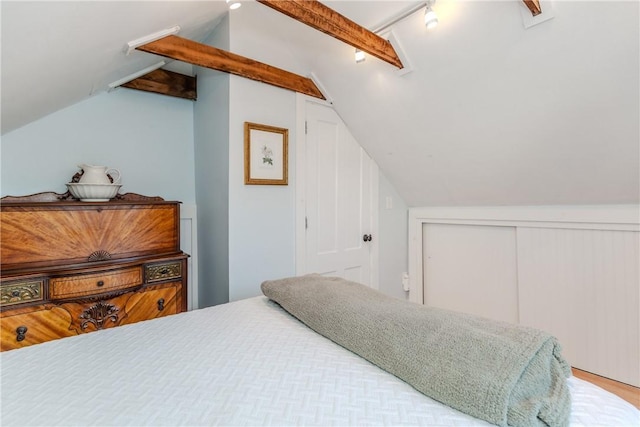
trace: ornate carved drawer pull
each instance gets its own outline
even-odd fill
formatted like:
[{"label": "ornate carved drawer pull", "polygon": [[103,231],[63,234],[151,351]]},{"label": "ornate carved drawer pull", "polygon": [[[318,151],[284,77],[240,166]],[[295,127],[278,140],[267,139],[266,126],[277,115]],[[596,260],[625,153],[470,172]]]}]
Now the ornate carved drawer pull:
[{"label": "ornate carved drawer pull", "polygon": [[165,302],[164,298],[160,298],[157,302],[158,311],[163,311],[165,306],[164,307]]},{"label": "ornate carved drawer pull", "polygon": [[82,312],[79,317],[84,320],[81,324],[81,329],[86,329],[89,323],[93,323],[98,330],[102,329],[104,326],[104,322],[110,319],[113,323],[117,322],[119,309],[115,306],[111,304],[100,301]]},{"label": "ornate carved drawer pull", "polygon": [[43,300],[43,289],[44,279],[38,279],[36,280],[20,281],[10,282],[0,288],[0,306],[6,306],[23,303],[29,301]]},{"label": "ornate carved drawer pull", "polygon": [[182,271],[181,262],[171,262],[162,264],[146,265],[145,268],[145,279],[148,283],[151,282],[161,281],[176,278],[180,278],[182,275]]},{"label": "ornate carved drawer pull", "polygon": [[26,326],[20,326],[16,328],[16,340],[19,342],[23,341],[26,337],[26,333],[28,329]]}]

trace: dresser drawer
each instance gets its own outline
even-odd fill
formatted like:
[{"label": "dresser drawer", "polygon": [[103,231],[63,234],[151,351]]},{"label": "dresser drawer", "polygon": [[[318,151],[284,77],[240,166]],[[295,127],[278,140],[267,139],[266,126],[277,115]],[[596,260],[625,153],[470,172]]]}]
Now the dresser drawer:
[{"label": "dresser drawer", "polygon": [[181,312],[182,302],[182,286],[181,282],[169,282],[146,287],[134,293],[127,301],[125,309],[126,315],[120,324],[128,324],[170,315]]},{"label": "dresser drawer", "polygon": [[52,307],[42,305],[31,307],[25,310],[14,310],[0,313],[0,351],[10,350],[78,334],[71,328],[72,320],[70,313],[62,308],[55,306]]},{"label": "dresser drawer", "polygon": [[161,263],[145,265],[145,282],[150,283],[171,279],[174,279],[182,277],[182,261],[178,260],[179,261],[172,261]]},{"label": "dresser drawer", "polygon": [[39,279],[32,279],[13,281],[2,283],[0,286],[0,306],[4,307],[27,302],[43,301],[44,279]]},{"label": "dresser drawer", "polygon": [[141,267],[133,267],[124,269],[88,274],[84,274],[73,276],[53,278],[49,281],[49,297],[51,300],[87,296],[134,287],[142,284],[142,278]]}]

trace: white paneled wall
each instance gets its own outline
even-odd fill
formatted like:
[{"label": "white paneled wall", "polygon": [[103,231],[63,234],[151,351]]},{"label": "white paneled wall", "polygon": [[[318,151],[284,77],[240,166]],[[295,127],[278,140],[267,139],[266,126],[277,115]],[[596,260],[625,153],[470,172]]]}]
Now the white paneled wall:
[{"label": "white paneled wall", "polygon": [[563,345],[563,353],[573,366],[638,386],[640,382],[640,351],[639,285],[640,233],[631,231],[533,228],[524,227],[518,229],[518,289],[520,297],[520,323],[546,330],[555,335]]},{"label": "white paneled wall", "polygon": [[[623,206],[599,206],[460,208],[429,208],[411,209],[409,216],[409,245],[410,297],[412,301],[508,320],[509,313],[515,313],[514,321],[545,330],[558,337],[563,347],[563,353],[572,366],[640,387],[640,205]],[[498,308],[502,303],[512,306]]]}]

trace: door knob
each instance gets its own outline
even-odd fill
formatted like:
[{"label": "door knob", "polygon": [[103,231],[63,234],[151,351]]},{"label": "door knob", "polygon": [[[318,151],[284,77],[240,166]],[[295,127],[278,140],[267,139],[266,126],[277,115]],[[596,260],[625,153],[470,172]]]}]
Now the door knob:
[{"label": "door knob", "polygon": [[363,237],[363,241],[368,242],[372,241],[372,235],[370,234],[365,234]]}]

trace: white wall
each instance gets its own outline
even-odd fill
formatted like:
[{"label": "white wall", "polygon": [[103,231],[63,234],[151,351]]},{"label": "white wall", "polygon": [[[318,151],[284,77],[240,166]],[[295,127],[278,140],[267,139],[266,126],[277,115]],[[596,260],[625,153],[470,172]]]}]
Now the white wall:
[{"label": "white wall", "polygon": [[78,170],[77,165],[83,163],[114,167],[121,171],[123,187],[120,192],[131,192],[190,203],[195,203],[193,149],[193,102],[186,100],[137,91],[123,88],[96,96],[50,115],[30,124],[3,135],[1,143],[1,195],[25,195],[45,191],[66,192],[65,185]]}]

